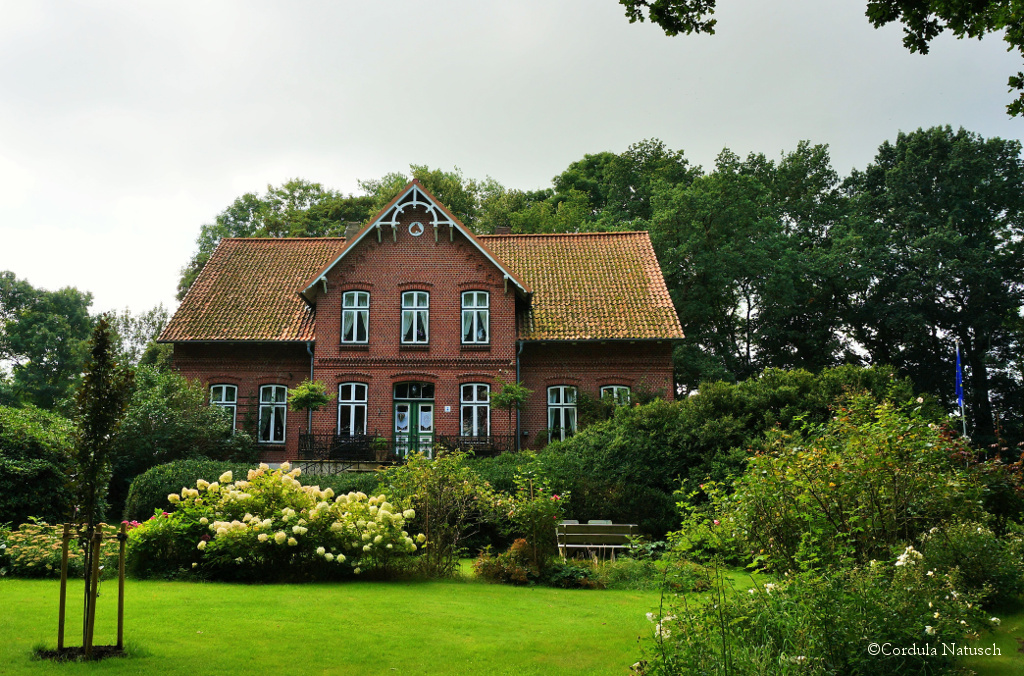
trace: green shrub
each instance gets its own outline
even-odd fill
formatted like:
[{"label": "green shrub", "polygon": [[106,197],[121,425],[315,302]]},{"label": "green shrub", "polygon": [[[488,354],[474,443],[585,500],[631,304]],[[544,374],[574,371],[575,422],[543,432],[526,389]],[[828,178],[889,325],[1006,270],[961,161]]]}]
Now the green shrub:
[{"label": "green shrub", "polygon": [[920,536],[920,548],[924,557],[922,565],[928,569],[938,571],[958,570],[962,587],[975,593],[989,595],[992,605],[1005,607],[1017,604],[1024,595],[1024,539],[1018,534],[1011,534],[999,539],[988,526],[975,522],[955,520],[932,528]]},{"label": "green shrub", "polygon": [[440,451],[434,459],[428,459],[421,452],[409,457],[405,464],[385,470],[380,476],[382,488],[397,501],[413,506],[418,516],[413,525],[424,533],[429,543],[420,561],[424,573],[433,577],[450,576],[455,572],[470,537],[476,533],[482,523],[494,520],[495,498],[493,490],[468,464],[464,453]]},{"label": "green shrub", "polygon": [[738,547],[739,552],[777,570],[832,566],[888,558],[892,549],[914,541],[921,533],[954,518],[981,519],[981,486],[957,459],[964,453],[963,445],[920,414],[920,405],[897,406],[889,402],[879,405],[868,395],[856,395],[838,409],[832,422],[803,434],[779,434],[748,465],[744,474],[733,483],[732,493],[712,481],[702,487],[713,503],[710,512],[692,511],[680,536],[690,547],[714,537]]},{"label": "green shrub", "polygon": [[519,585],[535,584],[540,576],[539,571],[531,563],[531,548],[525,539],[520,538],[515,541],[506,552],[495,555],[491,554],[489,548],[484,550],[474,562],[473,566],[474,570],[479,577],[490,582]]},{"label": "green shrub", "polygon": [[[108,501],[117,514],[124,510],[131,483],[134,478],[152,467],[180,460],[208,460],[256,463],[258,455],[255,443],[249,435],[241,431],[233,431],[222,409],[209,405],[209,391],[197,382],[190,382],[178,374],[165,372],[153,367],[140,366],[135,369],[135,386],[128,408],[112,441],[113,474]],[[136,518],[151,514],[151,509],[143,515],[131,515]]]},{"label": "green shrub", "polygon": [[0,406],[0,523],[20,524],[32,517],[51,522],[63,521],[70,516],[72,496],[66,484],[73,444],[74,424],[56,414],[29,406],[19,409]]},{"label": "green shrub", "polygon": [[495,457],[483,458],[468,457],[465,463],[495,490],[510,494],[516,491],[515,476],[528,470],[534,462],[537,455],[529,451],[524,451],[517,453],[505,453]]},{"label": "green shrub", "polygon": [[[958,643],[999,622],[981,611],[978,597],[962,589],[956,572],[929,575],[912,548],[901,554],[902,564],[882,563],[824,574],[805,571],[782,580],[734,590],[719,570],[710,574],[711,598],[708,602],[675,600],[660,614],[649,614],[653,632],[646,642],[645,659],[636,670],[647,675],[690,674],[734,674],[769,676],[780,674],[842,674],[846,676],[882,676],[890,674],[955,674],[953,657],[943,654],[941,643]],[[890,650],[933,645],[938,654],[924,658],[870,654],[871,643]]]},{"label": "green shrub", "polygon": [[129,556],[132,572],[141,576],[182,574],[193,570],[198,575],[220,580],[263,581],[318,579],[330,579],[371,570],[386,573],[419,548],[404,526],[416,514],[412,509],[403,511],[386,501],[385,495],[369,496],[359,492],[335,496],[332,489],[321,490],[298,482],[299,471],[284,464],[281,469],[271,470],[265,465],[247,471],[245,479],[234,480],[233,472],[224,472],[215,482],[200,481],[167,498],[175,507],[170,514],[155,516],[129,533]]}]

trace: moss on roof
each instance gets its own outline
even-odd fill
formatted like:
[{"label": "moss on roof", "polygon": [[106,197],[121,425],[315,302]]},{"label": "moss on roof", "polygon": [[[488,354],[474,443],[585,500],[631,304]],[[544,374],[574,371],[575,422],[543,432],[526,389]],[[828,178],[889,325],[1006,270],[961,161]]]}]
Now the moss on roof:
[{"label": "moss on roof", "polygon": [[314,341],[314,313],[296,292],[304,280],[334,257],[344,244],[344,238],[228,238],[221,241],[159,338],[163,342],[196,341]]},{"label": "moss on roof", "polygon": [[506,263],[534,292],[530,308],[520,320],[519,338],[527,340],[676,339],[684,337],[647,232],[610,232],[608,233],[479,236],[481,243]]},{"label": "moss on roof", "polygon": [[[679,339],[683,335],[647,232],[614,232],[610,233],[478,236],[478,241],[534,292],[528,309],[519,319],[519,338],[527,340],[606,340]],[[308,279],[337,257],[345,242],[344,238],[232,239],[223,239],[161,335],[162,342],[205,341],[303,341],[315,339],[315,314],[297,293]]]}]

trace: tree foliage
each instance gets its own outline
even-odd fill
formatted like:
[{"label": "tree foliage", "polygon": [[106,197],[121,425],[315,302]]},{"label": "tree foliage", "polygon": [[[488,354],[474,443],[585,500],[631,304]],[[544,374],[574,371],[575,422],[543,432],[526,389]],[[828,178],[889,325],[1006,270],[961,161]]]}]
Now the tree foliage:
[{"label": "tree foliage", "polygon": [[71,513],[72,497],[67,485],[73,449],[74,425],[68,420],[54,413],[30,406],[15,408],[0,406],[0,523],[22,524],[32,517],[55,523],[67,518]]},{"label": "tree foliage", "polygon": [[134,365],[139,364],[169,320],[169,313],[162,303],[153,308],[134,316],[127,306],[123,311],[111,315],[110,319],[112,327],[116,334],[117,351],[119,363]]},{"label": "tree foliage", "polygon": [[964,130],[939,127],[899,135],[895,143],[883,143],[875,160],[864,172],[855,171],[845,184],[853,199],[855,217],[850,219],[841,246],[860,269],[851,290],[852,300],[848,325],[853,337],[868,351],[873,361],[893,364],[910,375],[921,388],[937,394],[949,405],[955,340],[960,340],[972,426],[981,441],[994,442],[994,412],[1015,417],[1000,404],[1003,399],[1016,400],[1020,386],[1019,362],[1011,356],[1020,340],[1020,310],[1024,302],[1024,166],[1019,142],[984,138]]},{"label": "tree foliage", "polygon": [[[893,23],[901,23],[904,33],[903,44],[910,52],[927,54],[932,40],[942,33],[948,31],[958,38],[980,38],[993,33],[1002,33],[1008,50],[1024,55],[1024,8],[1015,0],[867,0],[866,16],[875,29]],[[659,26],[670,36],[695,33],[714,34],[717,21],[713,17],[716,7],[716,0],[619,0],[619,4],[625,7],[630,23],[648,20]],[[1024,71],[1009,77],[1008,84],[1011,92],[1020,92],[1017,98],[1007,105],[1007,112],[1012,116],[1024,115]]]},{"label": "tree foliage", "polygon": [[27,281],[17,279],[11,271],[0,272],[0,362],[7,360],[13,363],[11,380],[0,384],[0,396],[10,403],[26,403],[49,409],[69,394],[80,376],[87,354],[87,342],[93,324],[88,311],[93,296],[70,287],[54,291],[34,288]]}]

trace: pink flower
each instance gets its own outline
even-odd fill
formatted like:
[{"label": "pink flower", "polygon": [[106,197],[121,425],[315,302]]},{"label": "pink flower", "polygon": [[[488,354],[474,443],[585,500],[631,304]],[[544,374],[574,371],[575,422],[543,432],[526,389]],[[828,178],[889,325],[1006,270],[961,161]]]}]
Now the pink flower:
[{"label": "pink flower", "polygon": [[720,521],[716,519],[716,520],[713,521],[713,524],[716,526],[720,524]]}]

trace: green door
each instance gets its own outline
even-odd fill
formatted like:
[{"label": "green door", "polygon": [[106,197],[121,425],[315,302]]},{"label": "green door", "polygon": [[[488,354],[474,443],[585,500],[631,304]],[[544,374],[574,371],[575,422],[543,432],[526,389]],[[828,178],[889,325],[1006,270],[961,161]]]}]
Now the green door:
[{"label": "green door", "polygon": [[417,401],[395,401],[395,452],[402,457],[422,451],[428,457],[432,457],[432,452],[434,432],[433,402]]}]

